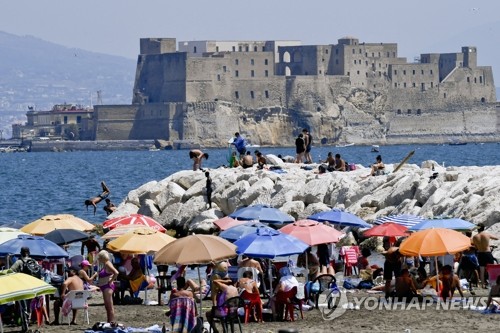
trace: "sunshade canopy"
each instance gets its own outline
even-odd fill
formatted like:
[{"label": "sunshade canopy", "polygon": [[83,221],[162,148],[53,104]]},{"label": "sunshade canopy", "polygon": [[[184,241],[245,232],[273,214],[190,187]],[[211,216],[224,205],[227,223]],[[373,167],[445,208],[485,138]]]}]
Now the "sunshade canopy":
[{"label": "sunshade canopy", "polygon": [[172,265],[177,264],[182,265],[207,264],[235,257],[236,255],[236,246],[221,237],[210,235],[191,235],[176,240],[166,245],[155,254],[154,264],[165,264]]},{"label": "sunshade canopy", "polygon": [[472,223],[459,218],[451,218],[447,219],[431,219],[425,220],[413,226],[408,230],[413,231],[423,230],[431,228],[443,228],[455,230],[470,230],[475,229],[476,225]]},{"label": "sunshade canopy", "polygon": [[19,255],[21,247],[28,247],[30,250],[30,257],[37,259],[55,259],[68,258],[68,253],[55,243],[39,236],[23,235],[18,235],[17,239],[12,239],[1,244],[0,245],[0,256],[15,255]]},{"label": "sunshade canopy", "polygon": [[382,224],[386,222],[392,222],[405,226],[409,228],[423,221],[424,219],[423,217],[409,214],[401,214],[397,215],[394,215],[386,216],[378,218],[374,221],[374,224],[377,225]]},{"label": "sunshade canopy", "polygon": [[331,209],[333,210],[322,212],[317,213],[308,217],[308,219],[315,220],[321,222],[328,222],[334,224],[345,226],[366,228],[370,228],[372,226],[357,216],[351,213],[337,209]]},{"label": "sunshade canopy", "polygon": [[135,230],[139,229],[148,228],[143,225],[140,225],[134,224],[132,225],[125,225],[119,226],[111,230],[110,230],[102,236],[100,237],[103,239],[111,239],[116,238]]},{"label": "sunshade canopy", "polygon": [[250,206],[241,208],[229,215],[232,218],[240,220],[254,220],[265,223],[269,223],[280,224],[293,222],[295,219],[287,214],[283,213],[278,209],[266,205],[258,204]]},{"label": "sunshade canopy", "polygon": [[140,225],[155,229],[161,232],[166,232],[166,229],[158,222],[151,217],[140,214],[130,214],[128,215],[114,218],[107,220],[103,223],[103,228],[113,229],[119,226],[132,225]]},{"label": "sunshade canopy", "polygon": [[229,216],[227,216],[212,222],[221,230],[226,230],[232,227],[246,223],[248,221],[242,220],[238,220],[234,219]]},{"label": "sunshade canopy", "polygon": [[49,240],[59,245],[69,244],[75,242],[86,240],[90,237],[87,233],[80,231],[72,229],[56,229],[44,235],[44,238]]},{"label": "sunshade canopy", "polygon": [[299,220],[291,224],[286,225],[279,229],[280,232],[290,235],[302,241],[310,246],[319,245],[317,244],[335,243],[339,241],[345,234],[331,227],[313,220]]},{"label": "sunshade canopy", "polygon": [[380,225],[376,225],[362,233],[366,237],[380,236],[383,237],[389,237],[408,236],[408,228],[402,225],[392,222],[386,222]]},{"label": "sunshade canopy", "polygon": [[285,256],[302,253],[309,247],[309,245],[294,237],[278,231],[270,229],[258,228],[255,233],[245,236],[234,243],[237,247],[237,253],[247,255],[251,257],[272,259],[279,256]]},{"label": "sunshade canopy", "polygon": [[408,256],[438,256],[448,254],[454,254],[469,248],[471,245],[471,239],[459,232],[450,229],[440,228],[435,228],[415,232],[402,242],[399,249],[402,254]]},{"label": "sunshade canopy", "polygon": [[160,232],[151,228],[144,227],[132,231],[117,238],[109,242],[107,246],[110,250],[122,253],[123,254],[145,254],[159,251],[162,248],[166,245],[176,240],[175,238]]},{"label": "sunshade canopy", "polygon": [[56,288],[47,283],[42,280],[23,273],[15,273],[11,270],[0,271],[0,305],[5,303],[27,299],[31,299],[38,296],[48,294],[53,294],[56,292]]},{"label": "sunshade canopy", "polygon": [[259,228],[267,228],[271,229],[270,227],[262,223],[254,221],[245,221],[245,223],[240,225],[235,226],[228,229],[219,233],[219,237],[223,238],[231,242],[233,242],[247,235],[255,232]]},{"label": "sunshade canopy", "polygon": [[0,244],[11,239],[17,238],[18,235],[25,235],[28,234],[19,230],[19,229],[7,227],[0,227]]},{"label": "sunshade canopy", "polygon": [[81,231],[92,231],[95,227],[94,225],[82,219],[70,214],[59,214],[57,215],[47,215],[37,220],[36,220],[21,228],[21,231],[35,235],[44,235],[54,230],[59,229],[73,229]]}]

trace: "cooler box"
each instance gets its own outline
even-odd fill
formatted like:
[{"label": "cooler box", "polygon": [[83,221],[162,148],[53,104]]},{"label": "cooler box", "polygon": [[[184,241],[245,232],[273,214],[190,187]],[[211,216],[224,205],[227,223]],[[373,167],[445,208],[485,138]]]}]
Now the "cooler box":
[{"label": "cooler box", "polygon": [[488,276],[489,284],[492,285],[496,284],[496,280],[497,278],[500,274],[500,264],[487,264],[486,267],[486,271],[488,272]]}]

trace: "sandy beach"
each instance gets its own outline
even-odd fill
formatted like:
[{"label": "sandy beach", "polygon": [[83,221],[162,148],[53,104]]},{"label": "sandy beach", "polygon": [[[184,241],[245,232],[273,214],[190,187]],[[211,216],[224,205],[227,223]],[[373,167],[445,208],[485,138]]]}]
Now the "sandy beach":
[{"label": "sandy beach", "polygon": [[[427,304],[425,311],[419,308],[405,309],[400,303],[396,310],[376,309],[371,310],[362,305],[359,310],[347,310],[339,317],[332,320],[326,320],[319,309],[304,312],[304,319],[298,319],[294,322],[278,322],[250,323],[242,325],[243,332],[254,332],[277,333],[280,329],[293,328],[301,332],[405,332],[469,332],[473,331],[486,332],[493,332],[498,331],[500,316],[495,314],[483,314],[479,311],[458,308],[451,310],[437,309],[436,304]],[[167,306],[127,305],[115,305],[116,319],[126,327],[141,328],[146,328],[156,324],[161,326],[164,321],[169,328],[168,318],[164,316]],[[81,310],[77,315],[78,325],[41,326],[40,332],[83,332],[88,329],[96,322],[105,321],[106,317],[102,298],[100,293],[96,293],[91,300],[89,309],[90,319],[90,326],[83,322],[83,314]],[[382,294],[372,294],[362,291],[356,291],[347,294],[350,302],[355,297],[382,297]],[[476,289],[476,297],[487,296],[487,290],[481,289]],[[5,332],[19,332],[21,327],[13,327],[5,326]],[[208,301],[203,301],[204,311],[208,310],[210,305]],[[156,300],[156,293],[149,293],[149,299]],[[465,291],[466,297],[471,295]],[[37,327],[31,325],[32,330]],[[375,306],[371,302],[370,307]]]}]

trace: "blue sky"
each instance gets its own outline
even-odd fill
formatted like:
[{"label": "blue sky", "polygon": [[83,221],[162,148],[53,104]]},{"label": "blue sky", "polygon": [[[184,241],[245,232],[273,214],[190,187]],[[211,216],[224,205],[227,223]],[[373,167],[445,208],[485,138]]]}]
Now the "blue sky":
[{"label": "blue sky", "polygon": [[139,49],[139,39],[146,37],[174,37],[180,40],[301,40],[303,44],[332,44],[342,37],[348,35],[357,37],[362,42],[394,42],[399,44],[399,56],[406,57],[411,61],[421,53],[442,52],[457,52],[465,45],[478,46],[478,64],[492,66],[496,77],[496,85],[500,87],[500,46],[498,42],[500,31],[500,1],[488,0],[423,0],[417,1],[383,0],[378,1],[368,0],[346,1],[324,0],[299,1],[263,0],[242,1],[236,0],[186,0],[182,1],[156,0],[135,1],[129,0],[91,0],[79,1],[57,0],[18,0],[3,2],[0,14],[0,31],[21,35],[30,35],[65,46],[136,59]]}]

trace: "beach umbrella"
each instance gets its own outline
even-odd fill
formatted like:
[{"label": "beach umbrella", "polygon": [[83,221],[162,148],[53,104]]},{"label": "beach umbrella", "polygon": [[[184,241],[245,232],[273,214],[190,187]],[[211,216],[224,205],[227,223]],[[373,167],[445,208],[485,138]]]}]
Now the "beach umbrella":
[{"label": "beach umbrella", "polygon": [[327,222],[343,226],[358,227],[365,228],[369,228],[372,226],[365,221],[353,214],[339,209],[333,209],[328,211],[316,213],[308,217],[308,219],[315,220],[321,222]]},{"label": "beach umbrella", "polygon": [[0,227],[0,244],[11,239],[17,238],[18,235],[26,235],[26,233],[21,231],[18,229],[7,227]]},{"label": "beach umbrella", "polygon": [[[250,257],[270,259],[280,256],[287,256],[302,253],[309,247],[309,245],[294,237],[276,230],[270,229],[258,228],[255,233],[246,236],[238,240],[234,243],[237,247],[237,254],[244,254]],[[272,276],[271,265],[267,265],[269,266],[268,274],[270,283],[270,291],[271,297],[273,292],[272,287]]]},{"label": "beach umbrella", "polygon": [[432,219],[424,220],[408,229],[411,231],[415,231],[428,229],[433,228],[443,228],[455,230],[459,230],[466,231],[471,230],[477,226],[472,223],[459,218],[450,218],[448,219]]},{"label": "beach umbrella", "polygon": [[39,236],[25,235],[18,235],[17,238],[9,240],[1,244],[0,245],[0,256],[19,255],[21,247],[28,247],[30,250],[30,257],[37,259],[55,259],[68,258],[68,253],[58,245],[51,241]]},{"label": "beach umbrella", "polygon": [[280,232],[290,235],[302,241],[310,246],[321,244],[335,243],[339,241],[345,234],[331,227],[313,220],[299,220],[291,224],[286,225],[279,229]]},{"label": "beach umbrella", "polygon": [[96,226],[82,219],[70,214],[59,214],[57,215],[47,215],[28,224],[20,229],[21,231],[35,235],[44,235],[54,230],[59,229],[73,229],[81,231],[92,231]]},{"label": "beach umbrella", "polygon": [[119,226],[113,229],[108,231],[108,232],[101,236],[101,239],[111,239],[116,238],[133,231],[139,229],[146,228],[148,228],[143,225],[135,224],[131,225],[125,225]]},{"label": "beach umbrella", "polygon": [[373,226],[369,229],[363,232],[363,236],[368,237],[378,236],[381,237],[391,237],[408,236],[408,228],[400,224],[392,222],[385,222],[384,224],[378,225]]},{"label": "beach umbrella", "polygon": [[[449,254],[454,254],[470,248],[471,244],[471,239],[461,233],[454,230],[442,228],[433,228],[415,232],[402,242],[399,248],[400,253],[406,256],[424,256],[435,257],[435,267],[437,268],[437,256]],[[438,293],[439,293],[439,281],[437,269],[436,268],[436,277]]]},{"label": "beach umbrella", "polygon": [[[209,264],[236,257],[236,246],[221,237],[210,235],[190,235],[176,240],[166,245],[155,254],[154,263],[157,265],[197,265],[199,281],[201,285],[201,277],[199,265]],[[199,315],[202,316],[202,302],[200,302]],[[202,297],[202,288],[200,288],[200,300]]]},{"label": "beach umbrella", "polygon": [[109,242],[107,246],[110,250],[124,254],[146,254],[158,251],[166,245],[176,240],[175,238],[151,228],[143,227],[144,228],[139,228],[129,232]]},{"label": "beach umbrella", "polygon": [[384,223],[387,222],[391,222],[395,223],[400,224],[409,228],[423,221],[424,219],[423,217],[414,215],[406,214],[400,214],[396,215],[393,215],[381,217],[376,219],[374,222],[375,225],[379,225]]},{"label": "beach umbrella", "polygon": [[235,226],[228,229],[219,233],[219,237],[223,238],[231,242],[233,242],[249,234],[255,233],[258,228],[268,228],[274,230],[268,226],[262,223],[254,221],[243,221],[244,223],[240,225]]},{"label": "beach umbrella", "polygon": [[232,227],[242,224],[246,223],[248,221],[242,220],[238,220],[234,219],[229,216],[227,216],[212,222],[221,230],[226,230]]},{"label": "beach umbrella", "polygon": [[26,225],[17,221],[11,221],[13,222],[9,222],[1,224],[0,225],[2,227],[7,227],[16,229],[20,230],[21,228],[25,226]]},{"label": "beach umbrella", "polygon": [[72,229],[56,229],[44,235],[43,237],[59,245],[63,245],[68,244],[75,242],[86,240],[90,237],[87,233],[78,230]]},{"label": "beach umbrella", "polygon": [[[22,273],[15,273],[11,270],[0,271],[0,305],[16,301],[20,301],[34,298],[38,296],[52,294],[56,293],[56,288],[45,282],[30,275]],[[0,315],[0,329],[3,333],[3,323]],[[28,328],[28,322],[23,323],[23,327]],[[27,319],[26,316],[22,315],[23,320]],[[20,311],[24,311],[21,307]]]},{"label": "beach umbrella", "polygon": [[131,225],[140,225],[148,227],[159,231],[164,233],[166,230],[162,225],[151,217],[140,214],[130,214],[128,215],[114,218],[106,220],[103,224],[103,228],[109,229],[113,229],[120,226]]},{"label": "beach umbrella", "polygon": [[283,213],[279,209],[269,206],[261,204],[256,204],[258,205],[254,205],[241,208],[229,215],[232,218],[240,220],[254,220],[265,223],[269,223],[280,224],[293,222],[295,219],[287,214]]}]

